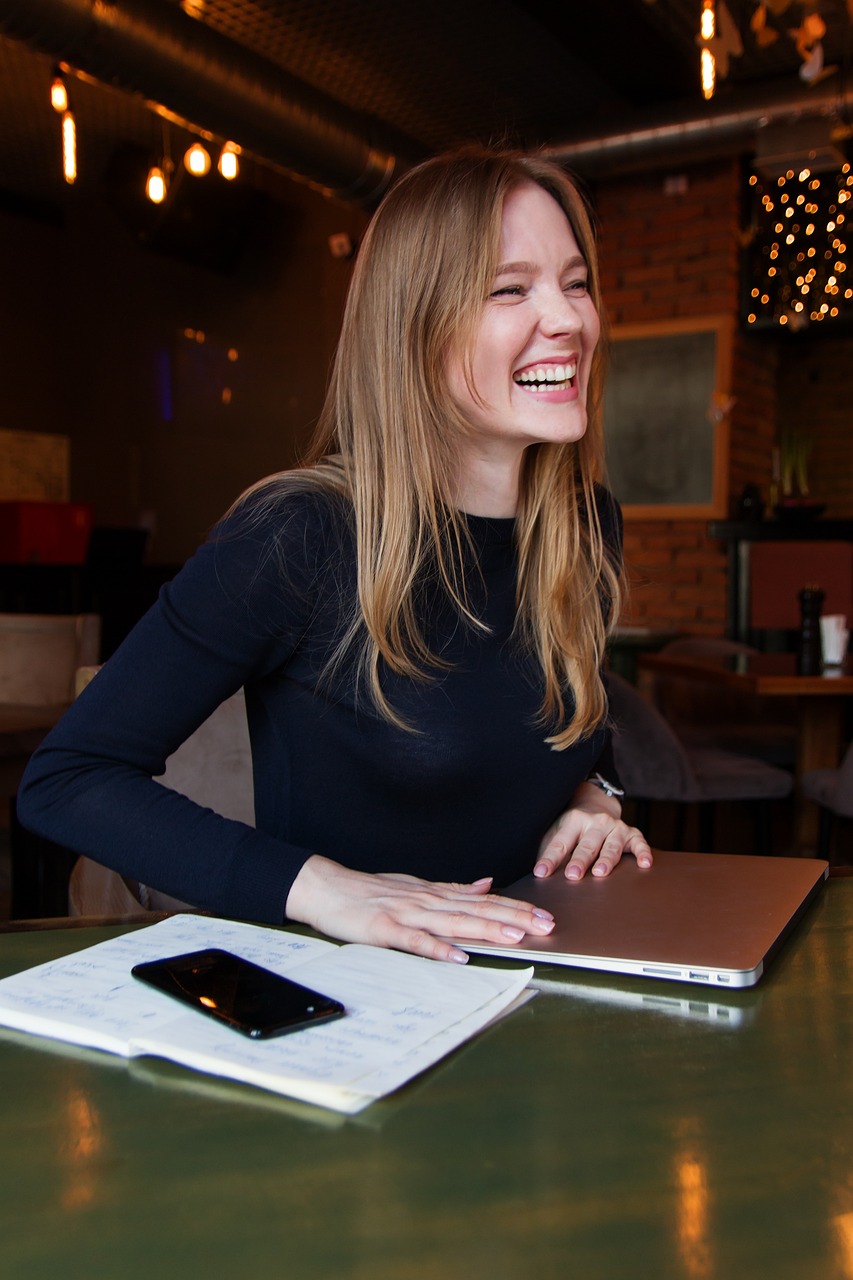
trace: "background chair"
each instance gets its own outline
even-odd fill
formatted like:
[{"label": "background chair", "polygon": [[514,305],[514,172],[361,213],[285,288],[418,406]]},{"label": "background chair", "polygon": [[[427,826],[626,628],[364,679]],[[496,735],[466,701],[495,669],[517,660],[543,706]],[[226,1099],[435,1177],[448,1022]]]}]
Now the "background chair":
[{"label": "background chair", "polygon": [[101,619],[97,614],[55,615],[0,613],[0,827],[4,844],[8,833],[10,852],[13,858],[17,835],[13,801],[24,769],[31,754],[74,697],[74,673],[79,664],[99,662]]},{"label": "background chair", "polygon": [[[86,857],[79,857],[56,845],[24,831],[18,826],[12,844],[12,918],[30,918],[45,915],[139,915],[145,912],[186,908],[187,904],[124,877]],[[167,761],[165,771],[156,781],[229,818],[254,825],[254,807],[251,753],[243,690],[239,691],[220,705]],[[97,665],[80,669],[76,680],[78,692],[97,674]]]},{"label": "background chair", "polygon": [[[165,771],[155,781],[224,816],[253,826],[255,822],[251,752],[243,690],[239,690],[219,706],[205,722],[167,759]],[[68,908],[71,915],[120,915],[185,909],[190,905],[143,884],[129,880],[86,857],[79,857],[72,868],[68,889]],[[88,683],[91,673],[81,673],[80,684]]]},{"label": "background chair", "polygon": [[[713,747],[753,757],[782,768],[793,769],[796,757],[796,711],[793,700],[781,699],[771,707],[752,696],[691,677],[689,673],[655,671],[651,684],[655,705],[685,744],[700,747]],[[757,654],[760,650],[741,642],[720,637],[691,636],[674,639],[661,647],[662,656],[694,658]]]},{"label": "background chair", "polygon": [[100,661],[101,618],[96,614],[62,615],[0,614],[0,704],[35,707],[68,705],[74,696],[75,674],[78,667]]},{"label": "background chair", "polygon": [[839,768],[811,770],[805,773],[799,781],[804,795],[820,807],[820,816],[818,838],[818,856],[830,862],[831,838],[836,816],[853,820],[853,742],[850,742]]},{"label": "background chair", "polygon": [[793,781],[790,773],[759,760],[713,747],[684,743],[655,706],[627,681],[611,672],[608,681],[614,757],[627,796],[637,804],[637,825],[648,831],[651,801],[667,801],[676,805],[677,824],[675,846],[682,849],[686,815],[690,806],[697,806],[699,815],[699,849],[708,852],[713,851],[715,803],[741,801],[754,803],[756,820],[756,849],[762,855],[770,852],[770,802],[785,798],[791,793]]}]

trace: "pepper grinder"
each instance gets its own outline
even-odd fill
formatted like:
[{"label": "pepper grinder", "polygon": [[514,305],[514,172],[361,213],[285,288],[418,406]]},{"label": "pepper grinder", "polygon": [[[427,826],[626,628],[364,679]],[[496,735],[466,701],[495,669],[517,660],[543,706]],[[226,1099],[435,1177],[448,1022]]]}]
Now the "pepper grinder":
[{"label": "pepper grinder", "polygon": [[806,585],[798,594],[801,611],[801,622],[797,661],[797,670],[799,675],[818,675],[822,669],[822,650],[820,628],[820,617],[825,594],[817,585]]}]

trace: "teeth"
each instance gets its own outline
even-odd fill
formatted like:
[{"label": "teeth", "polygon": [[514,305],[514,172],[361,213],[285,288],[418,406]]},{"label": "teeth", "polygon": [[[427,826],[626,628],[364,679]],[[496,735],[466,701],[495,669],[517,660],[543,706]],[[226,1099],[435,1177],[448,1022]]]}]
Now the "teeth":
[{"label": "teeth", "polygon": [[561,365],[538,366],[524,371],[515,376],[515,381],[532,389],[548,388],[556,385],[569,382],[576,376],[576,363]]}]

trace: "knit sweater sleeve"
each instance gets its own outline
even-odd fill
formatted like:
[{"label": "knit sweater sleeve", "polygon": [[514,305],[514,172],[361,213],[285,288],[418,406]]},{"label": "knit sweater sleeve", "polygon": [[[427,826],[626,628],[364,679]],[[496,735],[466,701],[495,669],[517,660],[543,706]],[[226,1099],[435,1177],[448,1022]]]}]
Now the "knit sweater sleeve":
[{"label": "knit sweater sleeve", "polygon": [[325,532],[317,497],[295,498],[292,512],[284,521],[251,513],[228,519],[162,591],[160,597],[44,741],[29,763],[18,797],[19,818],[28,829],[180,899],[226,915],[281,923],[291,884],[310,852],[245,825],[222,817],[152,780],[164,770],[166,759],[228,696],[250,681],[264,678],[287,662],[305,627],[310,594],[306,586],[316,572]]}]

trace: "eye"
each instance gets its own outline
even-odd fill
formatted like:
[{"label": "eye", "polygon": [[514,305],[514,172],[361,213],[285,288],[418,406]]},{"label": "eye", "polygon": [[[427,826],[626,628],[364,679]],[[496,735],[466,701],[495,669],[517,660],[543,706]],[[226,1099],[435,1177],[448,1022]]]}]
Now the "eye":
[{"label": "eye", "polygon": [[492,291],[489,295],[490,298],[511,297],[521,297],[524,293],[523,286],[516,284],[514,285],[506,285]]},{"label": "eye", "polygon": [[564,287],[567,293],[587,294],[588,290],[588,279],[577,279],[568,282]]}]

